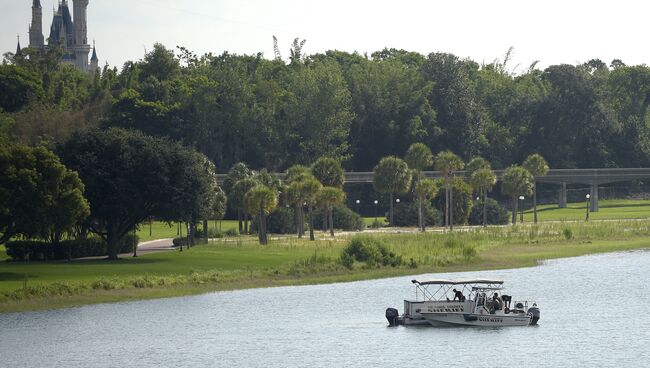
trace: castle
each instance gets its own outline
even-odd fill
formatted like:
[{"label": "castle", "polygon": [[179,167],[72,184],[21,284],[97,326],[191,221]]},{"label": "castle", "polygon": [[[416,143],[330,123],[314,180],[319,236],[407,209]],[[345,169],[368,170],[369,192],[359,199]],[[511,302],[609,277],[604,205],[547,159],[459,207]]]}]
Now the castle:
[{"label": "castle", "polygon": [[[90,0],[72,0],[74,12],[74,21],[69,8],[67,0],[61,0],[54,15],[46,45],[44,39],[42,22],[43,13],[40,0],[33,0],[32,13],[32,21],[29,28],[29,47],[42,52],[46,52],[50,46],[59,45],[63,51],[62,63],[73,65],[80,70],[94,74],[98,69],[98,60],[94,44],[92,48],[92,56],[89,62],[88,58],[91,48],[88,42],[87,35],[87,8]],[[20,50],[20,44],[18,44],[18,50]]]}]

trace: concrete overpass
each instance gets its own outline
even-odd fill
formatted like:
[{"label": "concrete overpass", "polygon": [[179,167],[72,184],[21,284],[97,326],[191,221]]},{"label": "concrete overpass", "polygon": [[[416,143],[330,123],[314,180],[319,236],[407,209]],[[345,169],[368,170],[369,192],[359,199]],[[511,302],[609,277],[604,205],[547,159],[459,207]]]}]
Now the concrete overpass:
[{"label": "concrete overpass", "polygon": [[[556,184],[560,186],[559,195],[559,206],[564,209],[567,204],[567,184],[582,184],[591,186],[590,195],[591,204],[589,209],[593,212],[598,211],[598,186],[604,184],[630,181],[647,178],[650,178],[650,168],[607,168],[605,169],[551,169],[546,176],[537,178],[537,182]],[[373,172],[345,172],[345,183],[372,183],[373,179]],[[424,176],[428,178],[439,178],[443,177],[442,173],[438,171],[425,171]],[[466,171],[458,171],[453,174],[460,177],[467,177]],[[499,181],[505,170],[494,170]],[[225,174],[217,175],[219,183],[222,183],[226,176]],[[282,179],[284,174],[276,174]]]}]

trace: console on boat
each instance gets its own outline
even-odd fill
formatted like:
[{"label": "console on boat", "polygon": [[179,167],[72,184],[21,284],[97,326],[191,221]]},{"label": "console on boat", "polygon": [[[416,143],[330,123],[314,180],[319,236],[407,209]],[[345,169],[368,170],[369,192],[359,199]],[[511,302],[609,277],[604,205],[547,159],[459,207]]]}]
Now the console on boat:
[{"label": "console on boat", "polygon": [[415,287],[415,300],[404,300],[404,313],[400,316],[398,310],[390,307],[385,312],[390,326],[401,325],[421,325],[444,326],[464,325],[469,326],[517,326],[536,325],[540,317],[540,311],[536,303],[524,300],[520,301],[514,300],[508,295],[501,295],[503,280],[470,279],[466,280],[429,280],[425,281],[411,280]]}]

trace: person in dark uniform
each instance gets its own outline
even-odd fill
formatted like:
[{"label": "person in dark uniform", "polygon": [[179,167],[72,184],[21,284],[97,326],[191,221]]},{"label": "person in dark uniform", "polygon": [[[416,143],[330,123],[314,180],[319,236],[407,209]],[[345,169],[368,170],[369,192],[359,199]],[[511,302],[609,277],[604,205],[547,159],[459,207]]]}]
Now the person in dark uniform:
[{"label": "person in dark uniform", "polygon": [[459,291],[455,289],[453,289],[454,295],[454,299],[452,300],[456,301],[457,298],[459,302],[464,302],[465,300],[465,298],[461,291]]}]

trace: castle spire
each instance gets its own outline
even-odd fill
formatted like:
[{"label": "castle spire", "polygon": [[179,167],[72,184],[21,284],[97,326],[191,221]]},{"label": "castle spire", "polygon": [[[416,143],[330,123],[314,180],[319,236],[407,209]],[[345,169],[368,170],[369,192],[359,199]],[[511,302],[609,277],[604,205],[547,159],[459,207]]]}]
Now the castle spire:
[{"label": "castle spire", "polygon": [[33,0],[33,7],[36,8],[41,8],[41,5],[40,0]]},{"label": "castle spire", "polygon": [[93,62],[97,62],[98,60],[97,54],[96,53],[95,40],[93,40],[93,50],[91,60]]},{"label": "castle spire", "polygon": [[17,38],[17,49],[15,55],[16,55],[20,54],[21,50],[20,40],[20,36],[18,33]]}]

